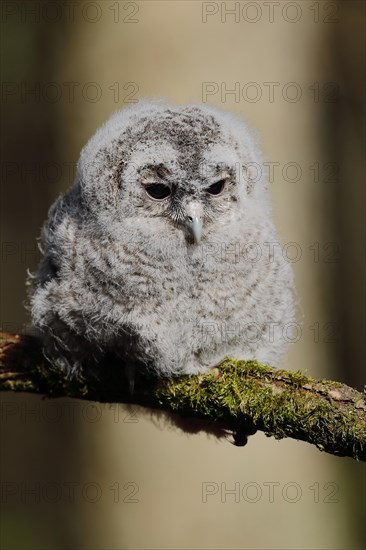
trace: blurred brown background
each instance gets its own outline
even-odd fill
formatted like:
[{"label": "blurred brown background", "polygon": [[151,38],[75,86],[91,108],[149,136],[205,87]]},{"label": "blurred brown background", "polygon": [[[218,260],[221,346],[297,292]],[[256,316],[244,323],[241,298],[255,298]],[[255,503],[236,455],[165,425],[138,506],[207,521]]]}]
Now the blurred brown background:
[{"label": "blurred brown background", "polygon": [[[365,262],[365,110],[365,3],[361,1],[333,2],[215,2],[150,0],[133,2],[2,2],[2,34],[1,257],[1,328],[9,332],[25,331],[29,320],[24,307],[26,269],[35,270],[39,258],[35,242],[50,205],[73,181],[74,165],[85,142],[111,113],[140,98],[163,97],[177,103],[206,101],[244,117],[260,134],[266,160],[273,163],[274,179],[271,186],[275,216],[283,243],[296,243],[301,256],[293,264],[299,301],[298,318],[302,325],[301,339],[292,345],[284,366],[305,370],[317,377],[328,376],[361,388],[365,381],[365,321],[364,298]],[[203,435],[188,436],[171,429],[141,410],[59,400],[51,402],[32,395],[1,395],[1,547],[7,550],[78,549],[292,549],[296,548],[337,549],[364,548],[365,467],[349,459],[328,456],[302,442],[273,440],[257,433],[242,450]]]}]

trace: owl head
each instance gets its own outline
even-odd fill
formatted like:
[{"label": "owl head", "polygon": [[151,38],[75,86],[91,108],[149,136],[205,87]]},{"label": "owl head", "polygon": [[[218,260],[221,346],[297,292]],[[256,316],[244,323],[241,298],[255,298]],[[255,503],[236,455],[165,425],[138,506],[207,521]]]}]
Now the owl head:
[{"label": "owl head", "polygon": [[144,101],[116,113],[100,128],[83,149],[78,166],[77,186],[81,195],[81,202],[88,211],[88,215],[105,231],[125,230],[129,223],[136,228],[142,219],[147,232],[151,221],[150,231],[167,236],[178,235],[193,246],[216,231],[218,227],[224,228],[234,221],[242,218],[259,203],[261,215],[266,201],[265,176],[262,172],[262,161],[255,138],[243,122],[234,116],[215,108],[201,105],[173,106],[159,101],[149,102]]}]

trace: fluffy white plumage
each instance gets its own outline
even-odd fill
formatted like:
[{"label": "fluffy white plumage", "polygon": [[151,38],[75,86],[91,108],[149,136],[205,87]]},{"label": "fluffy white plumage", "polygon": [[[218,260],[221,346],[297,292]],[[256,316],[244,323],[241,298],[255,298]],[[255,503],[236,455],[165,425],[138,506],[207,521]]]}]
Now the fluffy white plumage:
[{"label": "fluffy white plumage", "polygon": [[42,233],[43,262],[32,284],[31,297],[32,320],[43,336],[46,352],[56,357],[68,371],[88,370],[97,374],[103,356],[113,354],[122,371],[147,368],[160,375],[169,376],[202,372],[228,356],[261,361],[276,366],[286,347],[286,328],[294,319],[292,291],[293,281],[290,265],[280,253],[270,254],[270,243],[279,241],[272,219],[265,175],[256,180],[250,177],[250,162],[262,166],[262,160],[256,140],[246,126],[235,116],[207,106],[195,105],[179,107],[159,102],[141,102],[112,116],[96,133],[82,150],[74,186],[52,206]]}]

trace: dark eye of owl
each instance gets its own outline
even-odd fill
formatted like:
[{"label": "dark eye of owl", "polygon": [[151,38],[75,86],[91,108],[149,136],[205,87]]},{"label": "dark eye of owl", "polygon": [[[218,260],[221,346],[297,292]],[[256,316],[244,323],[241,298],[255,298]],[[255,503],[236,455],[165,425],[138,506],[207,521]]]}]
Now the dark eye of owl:
[{"label": "dark eye of owl", "polygon": [[207,192],[212,195],[217,196],[221,194],[224,191],[226,183],[226,179],[222,179],[217,182],[214,183],[207,188]]},{"label": "dark eye of owl", "polygon": [[170,189],[167,185],[158,183],[154,183],[146,186],[145,189],[148,195],[152,198],[156,200],[163,200],[168,197],[171,193]]}]

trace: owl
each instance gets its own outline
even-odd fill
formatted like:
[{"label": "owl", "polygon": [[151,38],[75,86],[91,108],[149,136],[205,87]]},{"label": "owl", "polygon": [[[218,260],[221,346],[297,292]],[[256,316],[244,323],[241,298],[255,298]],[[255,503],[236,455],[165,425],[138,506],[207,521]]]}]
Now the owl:
[{"label": "owl", "polygon": [[40,244],[43,256],[38,272],[32,276],[30,295],[32,321],[42,337],[45,353],[71,376],[75,374],[101,374],[105,357],[114,357],[113,365],[130,379],[131,373],[150,371],[155,375],[168,377],[201,373],[228,357],[256,360],[277,367],[289,341],[288,331],[294,320],[292,267],[283,254],[272,218],[267,179],[256,138],[243,122],[233,115],[206,105],[173,106],[161,101],[144,101],[116,113],[99,129],[82,150],[73,186],[52,205],[41,235]]}]

